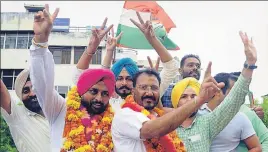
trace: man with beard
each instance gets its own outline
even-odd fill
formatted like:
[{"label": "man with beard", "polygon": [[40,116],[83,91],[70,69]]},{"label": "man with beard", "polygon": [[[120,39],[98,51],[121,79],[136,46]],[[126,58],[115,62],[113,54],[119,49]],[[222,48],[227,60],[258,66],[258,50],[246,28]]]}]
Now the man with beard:
[{"label": "man with beard", "polygon": [[[128,96],[130,94],[133,87],[133,77],[139,71],[137,64],[130,58],[122,58],[113,64],[111,69],[116,77],[116,84],[115,88],[116,94],[111,98],[109,102],[115,111],[119,110],[121,107],[121,105],[127,95]],[[162,44],[160,41],[150,41],[155,37],[154,32],[150,33],[148,29],[144,30],[140,27],[139,27],[148,41],[152,46],[155,50],[162,62],[163,68],[160,74],[162,81],[160,87],[160,96],[162,96],[167,88],[174,78],[177,72],[178,63],[171,55],[168,51]],[[100,41],[103,37],[105,32],[104,28],[107,21],[107,17],[102,26],[102,28],[93,30],[93,34],[90,40],[88,49],[83,53],[78,62],[76,67],[74,76],[72,81],[76,84],[78,78],[83,71],[84,70],[89,68],[89,64],[91,61],[92,55],[96,53],[97,48],[100,43]],[[104,68],[110,69],[113,57],[114,52],[116,48],[117,41],[119,40],[123,33],[121,33],[116,37],[114,37],[113,27],[111,30],[111,36],[108,37],[106,44],[106,49],[107,51],[103,61],[102,66]],[[159,108],[163,108],[162,102],[159,102],[158,105]]]},{"label": "man with beard", "polygon": [[[255,64],[257,60],[257,52],[253,44],[252,39],[250,41],[246,34],[239,32],[241,38],[244,45],[244,50],[246,59],[242,73],[227,96],[223,100],[222,104],[210,113],[204,116],[200,116],[196,115],[197,111],[193,113],[191,117],[187,118],[177,129],[178,133],[182,138],[187,148],[187,151],[196,152],[205,151],[209,151],[212,140],[224,129],[239,111],[240,107],[244,104],[246,96],[249,90],[249,85],[251,81],[252,77],[253,71],[256,67]],[[199,91],[200,85],[195,78],[186,78],[176,84],[172,91],[171,98],[174,109],[175,108],[183,106],[189,102],[193,102],[198,94],[202,93],[202,90]],[[258,143],[255,137],[255,143],[253,143],[249,149],[258,147]],[[256,148],[258,152],[260,149]],[[254,151],[254,149],[251,150]]]},{"label": "man with beard", "polygon": [[[185,150],[182,142],[174,131],[179,125],[195,111],[223,85],[221,84],[215,84],[211,79],[207,79],[204,82],[203,93],[198,96],[195,101],[190,102],[177,109],[163,115],[164,111],[156,107],[159,101],[160,94],[159,90],[161,81],[159,74],[155,71],[151,69],[147,69],[138,72],[133,80],[133,84],[134,88],[131,95],[126,98],[121,110],[116,113],[115,114],[112,124],[112,134],[114,146],[114,150],[119,152],[124,151],[135,152],[158,151],[162,148],[162,151],[177,152],[184,152]],[[207,92],[208,90],[213,92]]]},{"label": "man with beard", "polygon": [[[47,42],[52,28],[53,22],[57,16],[59,9],[57,9],[51,16],[49,13],[49,7],[46,3],[44,10],[35,14],[33,28],[35,34],[30,49],[30,60],[31,64],[30,73],[32,80],[34,91],[35,91],[40,105],[48,121],[51,128],[51,140],[52,138],[51,146],[53,152],[66,151],[97,151],[97,149],[103,149],[108,148],[108,151],[112,151],[113,146],[110,131],[111,120],[113,116],[112,109],[108,106],[108,102],[114,91],[115,82],[115,78],[112,72],[107,69],[89,69],[84,71],[79,78],[77,83],[77,87],[73,87],[71,91],[67,95],[67,103],[54,88],[54,63],[53,56],[49,50]],[[101,38],[110,30],[112,26],[110,26],[102,33],[97,34],[104,34]],[[92,49],[89,44],[88,49]],[[106,144],[102,143],[106,140]]]},{"label": "man with beard", "polygon": [[[198,80],[200,79],[201,69],[201,62],[199,56],[191,54],[187,54],[189,55],[185,55],[181,60],[180,64],[179,73],[182,78],[183,79],[188,77],[192,77]],[[171,93],[173,88],[175,84],[170,84],[168,88],[166,90],[161,99],[163,106],[166,107],[172,108],[171,97]]]},{"label": "man with beard", "polygon": [[5,85],[1,79],[1,95],[0,93],[1,99],[1,113],[4,119],[7,123],[9,127],[11,134],[17,148],[21,152],[47,152],[51,151],[50,146],[49,125],[38,102],[35,94],[32,89],[32,84],[29,75],[29,69],[24,69],[17,77],[15,83],[15,91],[18,97],[22,102],[24,104],[18,103],[13,99],[12,99]]},{"label": "man with beard", "polygon": [[[179,108],[165,114],[163,110],[156,107],[159,101],[161,94],[161,85],[162,83],[159,74],[155,71],[151,69],[147,69],[138,72],[133,79],[133,87],[132,94],[126,98],[121,110],[119,110],[115,115],[112,124],[112,134],[114,146],[114,150],[120,152],[126,151],[133,152],[159,151],[178,152],[186,152],[182,142],[179,138],[174,130],[188,117],[202,105],[205,101],[213,96],[223,85],[223,84],[214,83],[213,78],[206,79],[202,88],[202,92],[195,101],[190,102]],[[152,30],[152,25],[150,21],[145,22],[144,24],[138,12],[137,15],[141,24],[131,19],[131,20],[144,34],[151,44],[157,44],[162,50],[166,50],[155,36]],[[210,68],[208,68],[207,73],[208,73]]]}]

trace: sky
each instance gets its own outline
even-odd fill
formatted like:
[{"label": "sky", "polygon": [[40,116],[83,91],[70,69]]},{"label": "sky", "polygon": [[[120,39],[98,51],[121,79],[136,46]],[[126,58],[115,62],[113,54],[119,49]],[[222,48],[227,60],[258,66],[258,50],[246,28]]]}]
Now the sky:
[{"label": "sky", "polygon": [[[254,73],[253,79],[250,88],[254,93],[257,98],[268,93],[268,7],[268,1],[260,1],[256,2],[252,1],[186,1],[159,1],[158,3],[166,12],[174,22],[177,27],[171,30],[168,36],[182,49],[178,51],[170,51],[172,55],[180,58],[186,54],[196,54],[200,56],[202,64],[202,68],[205,69],[209,61],[212,61],[212,75],[222,72],[233,72],[242,70],[245,59],[243,44],[238,34],[239,30],[247,32],[249,36],[252,36],[258,52],[258,60],[257,62],[258,68]],[[101,25],[105,17],[108,17],[108,24],[114,24],[116,30],[122,11],[124,2],[122,1],[70,1],[63,2],[51,1],[1,1],[1,12],[25,12],[24,4],[43,4],[48,3],[50,6],[50,12],[54,11],[56,7],[61,8],[58,17],[63,18],[70,18],[71,22],[71,26],[78,26],[82,27],[90,25]],[[150,55],[152,59],[156,59],[158,54],[153,50],[143,50],[139,52],[138,58],[145,60],[147,55]],[[203,69],[202,74],[205,73]]]}]

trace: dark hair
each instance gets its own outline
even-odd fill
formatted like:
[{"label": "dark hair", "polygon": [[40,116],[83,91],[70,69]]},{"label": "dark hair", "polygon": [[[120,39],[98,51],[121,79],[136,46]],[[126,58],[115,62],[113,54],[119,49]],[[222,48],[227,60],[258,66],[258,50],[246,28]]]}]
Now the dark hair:
[{"label": "dark hair", "polygon": [[31,81],[30,77],[30,73],[27,78],[26,82],[29,81]]},{"label": "dark hair", "polygon": [[239,76],[240,76],[241,72],[231,72],[230,75],[231,75],[230,79],[234,80],[232,81],[237,81]]},{"label": "dark hair", "polygon": [[152,69],[145,69],[143,70],[139,70],[135,75],[133,79],[133,86],[136,87],[136,83],[139,76],[144,73],[150,76],[152,76],[152,75],[156,77],[159,83],[160,86],[161,80],[160,76],[158,72]]},{"label": "dark hair", "polygon": [[180,67],[182,68],[184,66],[185,62],[186,59],[191,58],[196,58],[200,63],[201,65],[201,63],[200,59],[198,55],[190,54],[183,56],[182,60],[181,58]]},{"label": "dark hair", "polygon": [[215,75],[214,78],[218,83],[222,82],[226,85],[221,89],[223,93],[224,94],[225,94],[230,85],[229,83],[230,77],[231,79],[231,74],[227,73],[219,73]]}]

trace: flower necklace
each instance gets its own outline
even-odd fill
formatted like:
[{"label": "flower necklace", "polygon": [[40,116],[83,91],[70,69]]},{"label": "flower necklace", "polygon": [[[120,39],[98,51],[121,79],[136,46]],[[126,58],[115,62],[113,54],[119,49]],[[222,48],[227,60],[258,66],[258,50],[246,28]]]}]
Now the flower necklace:
[{"label": "flower necklace", "polygon": [[111,124],[114,114],[110,105],[108,106],[106,111],[101,114],[90,117],[88,113],[85,108],[81,105],[81,99],[77,91],[77,87],[73,87],[68,93],[67,98],[67,110],[65,120],[65,125],[63,135],[64,142],[60,152],[74,151],[75,152],[111,152],[113,148],[113,145],[111,131]]},{"label": "flower necklace", "polygon": [[[186,152],[185,146],[184,145],[182,141],[177,135],[176,131],[175,130],[170,133],[166,135],[159,138],[148,139],[145,141],[144,142],[147,152]],[[133,96],[131,95],[130,95],[125,99],[125,103],[123,103],[122,108],[129,108],[137,112],[141,112],[142,113],[150,119],[154,119],[157,118],[143,107],[137,104],[134,100]],[[160,108],[154,108],[153,111],[159,115],[157,116],[162,116],[164,113],[164,111],[159,109]]]}]

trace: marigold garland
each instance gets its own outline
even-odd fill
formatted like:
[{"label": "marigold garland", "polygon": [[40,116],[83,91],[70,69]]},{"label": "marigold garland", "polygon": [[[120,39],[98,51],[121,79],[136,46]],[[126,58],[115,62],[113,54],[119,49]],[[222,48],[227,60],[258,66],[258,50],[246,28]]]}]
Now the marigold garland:
[{"label": "marigold garland", "polygon": [[111,124],[114,114],[109,104],[107,110],[100,115],[96,115],[91,118],[87,112],[86,109],[81,106],[81,99],[77,91],[77,87],[73,87],[68,93],[67,98],[67,110],[65,120],[65,126],[63,134],[64,143],[62,149],[61,147],[61,152],[73,151],[76,152],[111,152],[113,148],[112,138],[111,131]]},{"label": "marigold garland", "polygon": [[[161,137],[157,139],[158,138],[149,139],[145,141],[144,142],[147,152],[186,152],[186,149],[182,141],[178,136],[175,130],[167,135]],[[123,103],[122,108],[126,108],[127,107],[137,112],[141,112],[142,113],[150,119],[154,119],[157,118],[143,107],[137,104],[134,100],[133,96],[131,95],[130,95],[125,99],[125,103]],[[158,108],[154,108],[154,112],[158,114],[158,116],[162,116],[164,113],[164,111]]]}]

